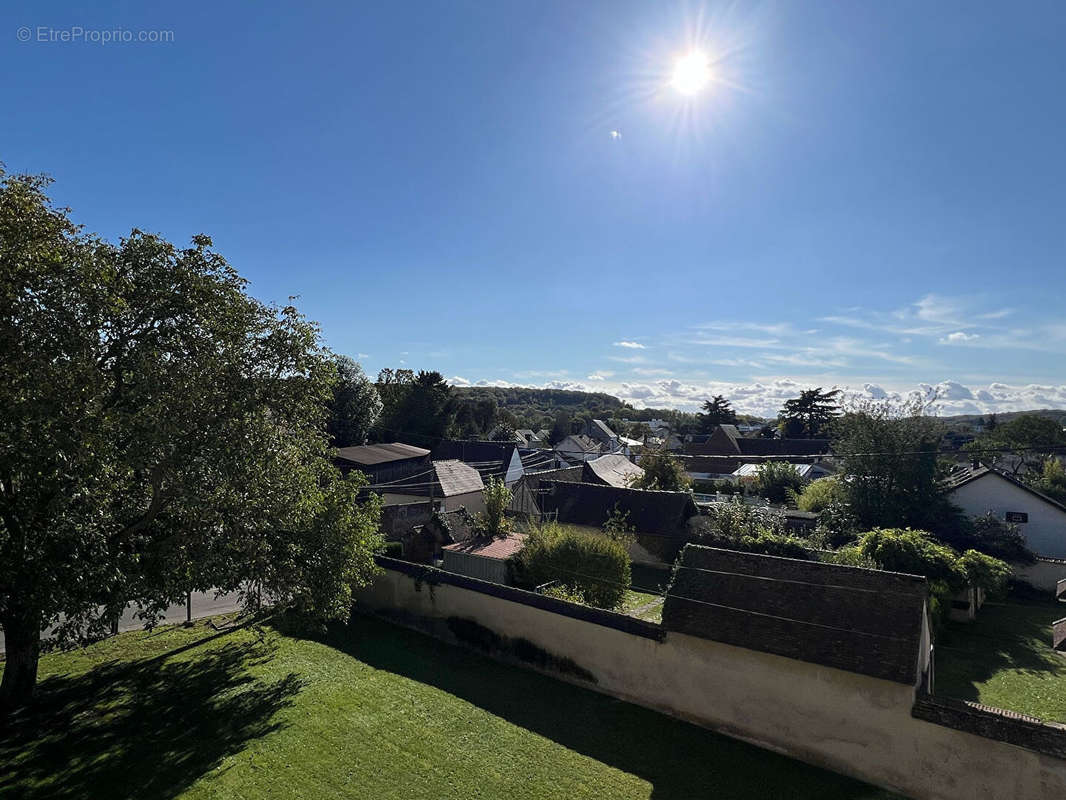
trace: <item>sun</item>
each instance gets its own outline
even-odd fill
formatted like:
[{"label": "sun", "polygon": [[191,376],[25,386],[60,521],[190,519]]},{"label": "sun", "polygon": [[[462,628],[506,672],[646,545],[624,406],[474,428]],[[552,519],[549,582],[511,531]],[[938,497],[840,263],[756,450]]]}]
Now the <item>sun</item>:
[{"label": "sun", "polygon": [[693,51],[677,59],[675,64],[670,84],[679,92],[686,95],[694,95],[701,91],[711,80],[711,70],[707,55],[700,51]]}]

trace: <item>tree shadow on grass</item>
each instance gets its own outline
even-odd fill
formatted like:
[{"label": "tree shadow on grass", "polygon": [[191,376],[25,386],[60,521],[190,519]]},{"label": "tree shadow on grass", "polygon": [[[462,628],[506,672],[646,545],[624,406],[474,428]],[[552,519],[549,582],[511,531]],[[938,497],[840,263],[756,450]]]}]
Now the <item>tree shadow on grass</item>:
[{"label": "tree shadow on grass", "polygon": [[1005,670],[1033,677],[1059,676],[1066,684],[1066,660],[1051,647],[1051,622],[1066,615],[1066,605],[1050,603],[1010,603],[998,605],[986,604],[978,613],[976,620],[969,622],[950,622],[938,637],[935,650],[935,693],[966,700],[979,701],[979,685]]},{"label": "tree shadow on grass", "polygon": [[[502,664],[481,655],[376,619],[356,615],[348,626],[333,626],[321,641],[369,665],[445,691],[554,742],[651,783],[655,800],[692,800],[696,798],[886,798],[894,795],[851,779],[816,768],[635,705],[533,672]],[[281,623],[281,629],[290,635],[298,634]]]},{"label": "tree shadow on grass", "polygon": [[147,660],[103,664],[81,675],[50,677],[41,683],[34,706],[0,721],[0,796],[30,800],[49,798],[136,798],[140,800],[165,800],[177,795],[228,756],[241,751],[247,742],[280,729],[275,715],[291,703],[301,684],[294,673],[273,682],[251,676],[248,669],[271,658],[275,647],[262,639],[255,641],[232,641],[176,662],[170,658],[188,647]]}]

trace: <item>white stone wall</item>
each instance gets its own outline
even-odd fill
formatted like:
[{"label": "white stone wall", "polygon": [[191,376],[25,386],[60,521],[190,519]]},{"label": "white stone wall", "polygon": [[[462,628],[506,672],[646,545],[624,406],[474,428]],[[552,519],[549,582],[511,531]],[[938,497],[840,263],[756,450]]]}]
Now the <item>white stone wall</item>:
[{"label": "white stone wall", "polygon": [[945,799],[968,798],[1066,798],[1066,761],[911,717],[914,687],[675,633],[662,642],[449,584],[416,587],[413,578],[389,569],[381,579],[360,594],[358,602],[369,608],[433,621],[455,616],[472,620],[505,636],[527,638],[552,654],[568,658],[597,677],[593,689],[694,722],[757,745],[918,798]]}]

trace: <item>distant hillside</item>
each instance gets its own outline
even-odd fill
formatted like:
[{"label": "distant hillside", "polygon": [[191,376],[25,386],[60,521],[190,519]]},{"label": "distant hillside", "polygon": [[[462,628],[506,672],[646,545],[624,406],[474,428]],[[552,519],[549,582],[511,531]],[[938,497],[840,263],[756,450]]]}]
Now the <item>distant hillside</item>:
[{"label": "distant hillside", "polygon": [[948,427],[952,429],[970,428],[976,423],[983,421],[987,424],[990,419],[994,416],[997,423],[1006,423],[1020,416],[1029,415],[1035,415],[1055,420],[1061,425],[1066,426],[1066,410],[1041,409],[1013,412],[1006,412],[993,414],[963,415],[946,416],[941,418]]},{"label": "distant hillside", "polygon": [[[455,393],[459,402],[479,403],[485,401],[494,401],[500,411],[514,416],[518,427],[534,429],[551,428],[556,416],[563,412],[575,422],[596,418],[608,420],[623,418],[636,421],[663,419],[680,429],[696,423],[696,414],[671,409],[635,408],[610,394],[565,390],[518,387],[455,387]],[[761,423],[762,419],[738,414],[739,422]]]}]

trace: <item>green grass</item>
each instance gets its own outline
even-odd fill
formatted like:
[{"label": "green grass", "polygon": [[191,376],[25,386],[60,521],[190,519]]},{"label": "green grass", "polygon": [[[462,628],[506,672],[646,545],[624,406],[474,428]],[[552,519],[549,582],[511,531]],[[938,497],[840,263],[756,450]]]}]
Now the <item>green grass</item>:
[{"label": "green grass", "polygon": [[626,593],[621,604],[617,610],[621,613],[656,623],[661,623],[663,600],[663,595],[629,589]]},{"label": "green grass", "polygon": [[935,644],[935,693],[979,702],[988,705],[1027,714],[1044,720],[1066,723],[1066,657],[1051,648],[1051,622],[1066,615],[1066,604],[1012,602],[1002,605],[985,605],[978,613],[977,620],[969,623],[951,622]]},{"label": "green grass", "polygon": [[692,725],[528,671],[504,665],[384,622],[357,617],[350,626],[335,626],[318,641],[285,634],[285,623],[248,626],[219,635],[203,624],[124,634],[82,650],[46,656],[42,661],[39,697],[34,708],[0,724],[0,796],[36,800],[46,798],[219,798],[226,800],[261,798],[427,798],[564,798],[689,800],[693,798],[869,798],[890,796],[875,788],[712,733]]}]

